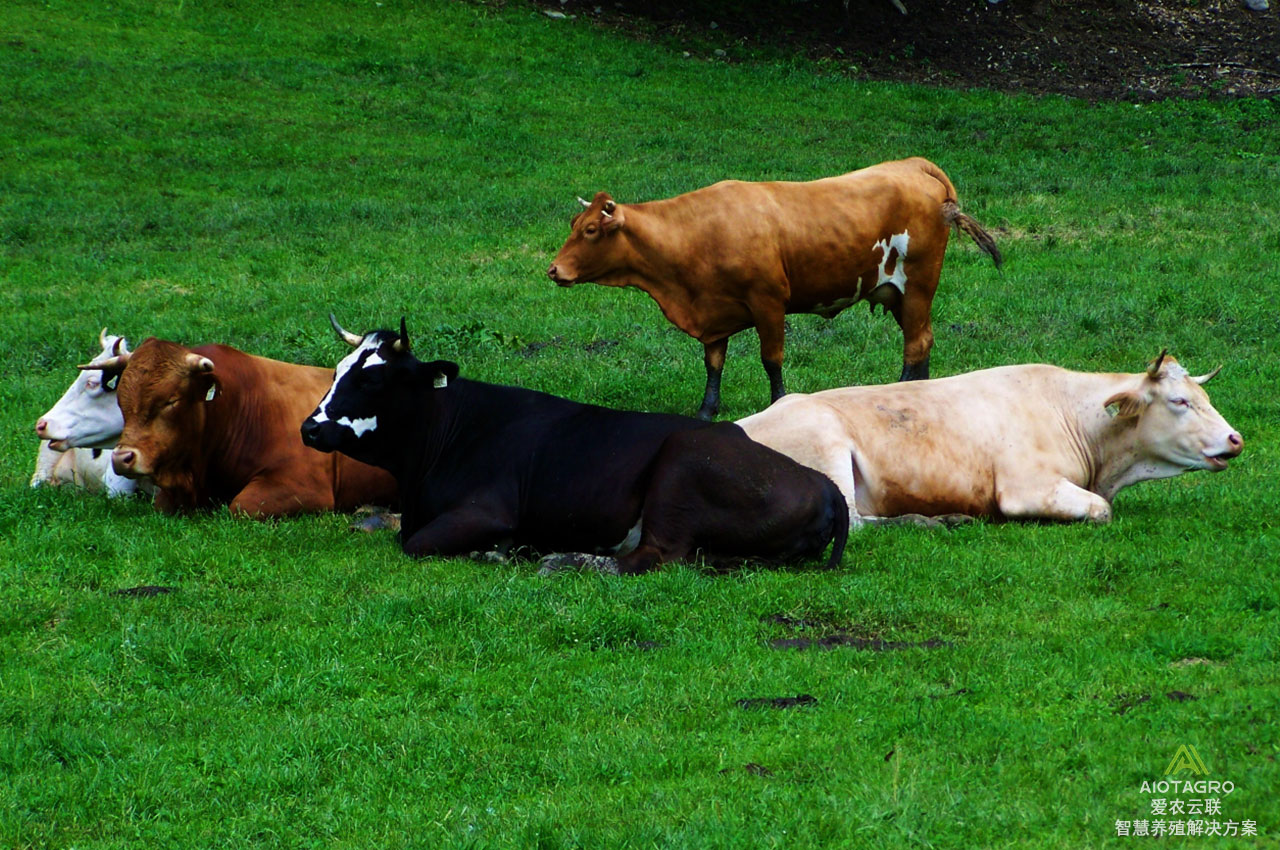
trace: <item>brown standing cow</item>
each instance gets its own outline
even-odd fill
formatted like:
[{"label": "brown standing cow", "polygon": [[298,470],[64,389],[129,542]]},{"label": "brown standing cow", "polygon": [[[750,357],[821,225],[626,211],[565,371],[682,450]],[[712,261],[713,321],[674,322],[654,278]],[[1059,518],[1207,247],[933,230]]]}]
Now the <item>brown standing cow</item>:
[{"label": "brown standing cow", "polygon": [[396,482],[388,473],[338,454],[324,454],[303,445],[298,428],[333,382],[334,370],[290,364],[255,356],[221,345],[206,345],[192,349],[152,337],[112,365],[122,369],[117,392],[125,426],[112,456],[114,471],[129,478],[151,478],[159,488],[155,505],[168,513],[228,503],[232,512],[262,517],[331,510],[347,511],[364,504],[390,506],[397,500]]},{"label": "brown standing cow", "polygon": [[970,235],[999,267],[1001,259],[993,239],[973,218],[958,211],[955,187],[937,166],[923,158],[915,158],[873,166],[841,176],[800,183],[726,181],[670,199],[624,206],[602,191],[572,220],[572,231],[547,273],[561,287],[583,282],[638,287],[650,295],[672,323],[704,344],[707,385],[699,416],[707,420],[719,410],[720,382],[729,336],[750,327],[758,328],[763,366],[771,381],[771,402],[785,394],[781,371],[786,313],[814,313],[829,319],[861,299],[891,311],[904,334],[904,366],[899,380],[927,379],[932,342],[931,310],[950,230],[953,226]]}]

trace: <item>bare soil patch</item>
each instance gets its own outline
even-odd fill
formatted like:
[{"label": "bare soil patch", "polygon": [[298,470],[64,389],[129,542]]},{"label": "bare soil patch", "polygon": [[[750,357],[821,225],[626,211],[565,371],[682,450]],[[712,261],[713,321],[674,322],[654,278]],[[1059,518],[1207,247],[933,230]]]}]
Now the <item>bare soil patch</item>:
[{"label": "bare soil patch", "polygon": [[994,5],[985,0],[902,0],[905,16],[888,0],[850,0],[847,16],[841,0],[749,4],[692,0],[598,2],[594,0],[537,0],[537,5],[551,15],[572,15],[637,35],[672,40],[688,49],[691,59],[735,61],[761,50],[799,53],[827,67],[866,79],[904,81],[963,88],[978,87],[1014,92],[1053,93],[1096,99],[1148,100],[1175,97],[1280,96],[1280,2],[1265,11],[1250,11],[1241,0],[1139,0],[1120,4],[1106,0],[1005,0]]}]

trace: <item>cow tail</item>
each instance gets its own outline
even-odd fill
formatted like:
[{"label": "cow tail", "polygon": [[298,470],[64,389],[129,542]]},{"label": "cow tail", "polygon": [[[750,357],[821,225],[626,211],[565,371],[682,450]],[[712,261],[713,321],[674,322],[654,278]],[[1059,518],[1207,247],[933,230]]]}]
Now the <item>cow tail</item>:
[{"label": "cow tail", "polygon": [[1002,256],[992,236],[972,217],[960,211],[955,200],[949,199],[943,201],[941,205],[941,212],[947,224],[970,236],[978,246],[982,250],[991,256],[998,270],[1002,266]]},{"label": "cow tail", "polygon": [[832,569],[840,564],[848,539],[850,526],[848,506],[843,494],[833,482],[827,479],[829,492],[833,492],[836,512],[832,548],[831,554],[826,565],[827,569]]}]

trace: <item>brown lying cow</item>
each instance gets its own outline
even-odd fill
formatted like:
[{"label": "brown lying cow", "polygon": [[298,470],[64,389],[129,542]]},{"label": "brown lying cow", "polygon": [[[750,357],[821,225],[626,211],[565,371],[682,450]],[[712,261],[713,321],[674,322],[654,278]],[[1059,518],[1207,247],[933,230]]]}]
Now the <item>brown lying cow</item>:
[{"label": "brown lying cow", "polygon": [[931,310],[951,226],[966,232],[1000,265],[1000,255],[990,235],[972,218],[958,211],[956,189],[936,164],[914,157],[812,182],[723,182],[667,200],[622,206],[602,191],[572,221],[572,231],[547,273],[561,287],[589,281],[611,286],[635,286],[649,294],[672,323],[704,344],[707,384],[699,418],[710,419],[719,409],[721,376],[730,336],[749,327],[758,329],[763,366],[770,379],[772,402],[785,395],[782,373],[785,313],[814,313],[829,319],[859,300],[882,305],[895,317],[904,334],[904,366],[899,380],[927,379],[932,342]]},{"label": "brown lying cow", "polygon": [[333,381],[334,370],[290,364],[255,356],[219,344],[190,348],[151,337],[134,351],[109,364],[96,364],[93,369],[122,368],[117,393],[125,425],[112,457],[114,471],[129,478],[150,478],[157,484],[156,506],[168,513],[228,503],[232,512],[262,517],[331,510],[347,511],[364,504],[393,505],[397,495],[395,480],[388,473],[338,454],[325,454],[303,446],[298,428]]},{"label": "brown lying cow", "polygon": [[911,514],[938,515],[955,513],[996,518],[1110,521],[1111,501],[1120,489],[1141,481],[1169,477],[1194,469],[1221,471],[1243,450],[1242,438],[1213,407],[1201,386],[1218,371],[1196,378],[1164,353],[1142,374],[1094,374],[1073,372],[1047,365],[1008,366],[923,382],[842,388],[806,395],[792,395],[738,423],[752,438],[832,478],[845,496],[854,526],[870,518]]}]

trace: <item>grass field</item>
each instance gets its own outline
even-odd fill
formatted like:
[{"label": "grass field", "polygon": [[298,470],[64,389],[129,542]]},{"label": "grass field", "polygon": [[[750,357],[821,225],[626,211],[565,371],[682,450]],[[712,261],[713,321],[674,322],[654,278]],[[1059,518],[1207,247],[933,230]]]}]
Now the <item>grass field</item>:
[{"label": "grass field", "polygon": [[[1180,745],[1194,746],[1214,780],[1233,782],[1218,820],[1257,821],[1258,838],[1171,838],[1177,846],[1275,847],[1280,831],[1280,496],[1277,492],[1280,307],[1280,102],[1098,103],[858,83],[796,61],[708,61],[510,4],[412,3],[9,2],[0,9],[0,428],[0,847],[1127,847],[1114,822],[1155,819],[1141,782],[1159,780]],[[353,536],[340,515],[257,524],[218,514],[165,518],[145,504],[26,486],[37,445],[30,428],[95,349],[98,330],[236,347],[290,361],[333,365],[346,349],[328,331],[328,311],[357,331],[407,319],[419,353],[459,360],[465,375],[622,407],[691,413],[702,395],[701,346],[667,324],[644,294],[587,286],[557,291],[543,275],[582,196],[606,188],[622,203],[677,194],[723,178],[811,179],[910,154],[933,158],[957,184],[963,208],[995,233],[1007,260],[1002,275],[965,239],[951,243],[935,308],[934,376],[1013,362],[1050,362],[1084,370],[1137,371],[1165,345],[1196,373],[1227,364],[1209,392],[1247,444],[1230,471],[1149,483],[1121,493],[1110,527],[975,524],[947,532],[885,527],[856,534],[838,571],[747,569],[720,575],[690,564],[639,578],[538,577],[533,563],[409,562],[388,535]],[[792,391],[891,380],[899,371],[902,338],[892,320],[854,310],[834,320],[792,316],[785,372]],[[728,419],[760,409],[768,392],[752,334],[732,343],[723,392]],[[774,649],[773,641],[838,633],[924,647]],[[741,707],[741,699],[813,696],[795,707]],[[143,583],[177,588],[153,599],[109,594]]]}]

